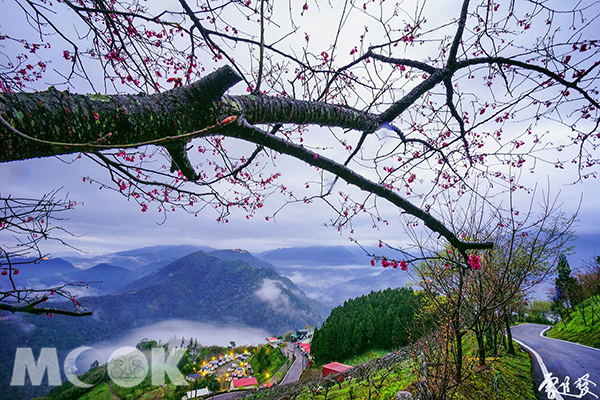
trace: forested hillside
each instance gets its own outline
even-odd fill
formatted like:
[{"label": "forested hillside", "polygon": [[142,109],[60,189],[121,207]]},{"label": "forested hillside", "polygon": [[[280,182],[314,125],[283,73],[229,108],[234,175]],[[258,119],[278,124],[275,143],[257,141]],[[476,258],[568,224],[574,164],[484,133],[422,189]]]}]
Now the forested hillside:
[{"label": "forested hillside", "polygon": [[341,360],[373,348],[386,349],[392,349],[407,345],[411,339],[417,338],[432,324],[432,316],[427,313],[426,308],[427,299],[423,293],[413,291],[410,287],[373,292],[367,295],[346,301],[343,305],[335,308],[320,329],[315,330],[311,351],[317,363],[323,363],[335,360]]},{"label": "forested hillside", "polygon": [[[79,299],[83,303],[91,303],[95,316],[87,318],[70,318],[58,315],[51,318],[28,315],[0,320],[0,330],[4,335],[4,341],[0,342],[0,393],[8,390],[15,354],[15,347],[32,347],[36,355],[41,347],[57,347],[59,358],[77,346],[90,345],[99,341],[119,338],[132,329],[171,319],[178,319],[227,325],[231,324],[261,328],[274,333],[282,333],[300,326],[320,324],[326,315],[325,307],[308,298],[288,279],[280,276],[271,268],[253,268],[243,261],[224,261],[200,251],[179,259],[165,267],[129,286],[130,290],[113,295]],[[44,390],[31,386],[22,388],[10,387],[12,396],[3,398],[21,399],[32,393],[18,392],[22,389],[41,394]],[[70,305],[56,303],[57,307]]]}]

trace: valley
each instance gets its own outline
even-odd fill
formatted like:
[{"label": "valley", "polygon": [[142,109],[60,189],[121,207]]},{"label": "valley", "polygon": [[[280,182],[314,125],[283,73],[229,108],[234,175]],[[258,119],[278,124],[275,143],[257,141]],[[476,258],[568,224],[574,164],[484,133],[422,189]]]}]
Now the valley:
[{"label": "valley", "polygon": [[[57,348],[59,359],[78,346],[90,346],[98,350],[93,357],[106,360],[115,348],[134,345],[141,339],[147,337],[164,342],[173,336],[198,338],[203,345],[227,345],[228,341],[249,345],[265,342],[263,338],[310,326],[319,326],[329,314],[330,308],[348,299],[383,287],[378,275],[384,273],[400,277],[400,271],[385,271],[369,265],[368,258],[359,257],[342,247],[326,247],[277,250],[270,256],[277,266],[242,249],[217,250],[212,248],[191,246],[154,246],[129,251],[90,257],[51,258],[38,264],[26,265],[18,278],[21,285],[60,285],[71,282],[89,282],[87,286],[76,287],[72,295],[94,314],[90,317],[40,316],[4,314],[0,324],[8,339],[0,343],[0,354],[3,361],[0,367],[0,385],[7,388],[17,347],[31,347],[36,354],[44,347]],[[53,299],[52,306],[69,308],[72,304]],[[85,370],[94,360],[82,358],[81,371]],[[294,265],[281,261],[294,253]],[[393,279],[383,282],[383,286],[403,283]],[[352,279],[363,284],[352,287]],[[40,394],[43,388],[32,392]]]}]

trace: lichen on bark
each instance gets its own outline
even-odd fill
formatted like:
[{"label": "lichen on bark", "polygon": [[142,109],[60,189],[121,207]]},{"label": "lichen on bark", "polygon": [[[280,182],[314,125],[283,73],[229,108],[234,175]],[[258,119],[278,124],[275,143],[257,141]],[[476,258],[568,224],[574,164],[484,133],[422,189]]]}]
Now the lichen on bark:
[{"label": "lichen on bark", "polygon": [[0,123],[0,162],[26,159],[102,149],[95,144],[102,139],[102,146],[129,146],[159,139],[173,137],[200,130],[230,116],[242,116],[252,124],[271,124],[282,123],[333,126],[367,132],[375,131],[380,123],[376,115],[343,106],[278,97],[258,95],[233,96],[223,94],[241,79],[230,67],[223,67],[192,84],[154,95],[79,95],[51,88],[43,92],[25,93],[0,93],[0,115],[16,130],[30,137],[25,137],[17,134],[6,126]]}]

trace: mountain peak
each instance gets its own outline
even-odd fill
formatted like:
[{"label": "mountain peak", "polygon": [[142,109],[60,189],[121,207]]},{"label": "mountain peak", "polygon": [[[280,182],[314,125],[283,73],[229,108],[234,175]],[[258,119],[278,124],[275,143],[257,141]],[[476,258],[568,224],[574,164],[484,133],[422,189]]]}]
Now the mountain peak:
[{"label": "mountain peak", "polygon": [[241,249],[228,249],[224,250],[218,250],[212,251],[207,254],[218,258],[222,260],[232,260],[230,261],[238,260],[246,262],[250,266],[254,268],[266,268],[270,269],[275,270],[275,267],[270,263],[266,261],[262,260],[258,258],[253,255],[249,251]]},{"label": "mountain peak", "polygon": [[[273,332],[280,332],[308,324],[317,325],[325,318],[326,312],[324,307],[310,299],[288,279],[280,276],[273,268],[259,268],[253,267],[243,260],[222,260],[200,250],[177,260],[151,274],[131,283],[118,294],[95,299],[96,309],[102,314],[103,304],[111,304],[111,309],[118,310],[113,312],[139,316],[138,323],[143,319],[148,323],[170,318],[181,318],[205,322],[234,323],[263,328]],[[141,308],[143,312],[132,312],[132,308]],[[230,251],[224,251],[230,254],[240,254]]]}]

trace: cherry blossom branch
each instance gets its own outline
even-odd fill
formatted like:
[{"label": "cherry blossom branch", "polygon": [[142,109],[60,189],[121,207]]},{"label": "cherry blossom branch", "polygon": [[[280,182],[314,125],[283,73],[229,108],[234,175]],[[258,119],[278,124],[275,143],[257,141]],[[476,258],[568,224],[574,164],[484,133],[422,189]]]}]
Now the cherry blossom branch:
[{"label": "cherry blossom branch", "polygon": [[460,133],[460,137],[464,145],[465,152],[470,163],[473,164],[473,160],[470,154],[469,145],[466,138],[466,134],[464,122],[463,118],[459,115],[454,104],[453,100],[454,90],[452,86],[452,80],[450,77],[443,80],[446,88],[446,104],[450,111],[452,116],[456,121],[459,125]]},{"label": "cherry blossom branch", "polygon": [[[26,301],[18,303],[8,303],[0,301],[0,310],[7,311],[13,313],[22,312],[37,315],[48,315],[46,316],[60,315],[80,317],[85,316],[90,316],[94,312],[85,310],[83,311],[73,310],[75,311],[61,309],[53,307],[38,307],[39,305],[48,301],[49,299],[48,295],[44,294],[43,296],[31,301]],[[59,293],[63,287],[44,290],[55,293]],[[81,285],[77,283],[71,283],[70,286]],[[31,292],[31,290],[25,290],[19,292]],[[15,297],[18,294],[14,293]],[[1,294],[7,293],[5,292]]]},{"label": "cherry blossom branch", "polygon": [[[519,67],[523,69],[538,72],[547,76],[551,79],[566,87],[577,91],[596,108],[600,108],[600,102],[592,97],[586,90],[577,85],[578,79],[573,82],[568,81],[563,77],[547,68],[541,67],[532,63],[528,63],[510,58],[493,56],[495,57],[474,58],[456,62],[456,70],[475,65],[487,64],[492,65],[492,64],[505,65]],[[591,68],[594,68],[600,64],[600,62],[596,62]]]},{"label": "cherry blossom branch", "polygon": [[[68,291],[68,287],[76,287],[87,286],[92,282],[72,282],[55,287],[40,289],[20,288],[17,277],[21,277],[28,273],[22,271],[24,266],[45,262],[48,258],[40,251],[39,240],[56,240],[68,246],[63,240],[52,235],[53,231],[66,232],[64,228],[53,225],[58,221],[62,221],[56,214],[73,208],[74,203],[66,199],[62,200],[55,198],[57,191],[45,195],[40,199],[29,199],[10,197],[0,198],[0,230],[4,233],[10,233],[16,243],[3,242],[0,247],[0,279],[8,279],[10,283],[10,288],[0,291],[0,310],[12,312],[22,312],[36,314],[59,314],[79,316],[92,314]],[[62,297],[73,305],[73,311],[59,309],[52,307],[40,307],[39,305],[57,296]]]},{"label": "cherry blossom branch", "polygon": [[310,151],[301,146],[272,135],[252,125],[241,118],[238,123],[222,130],[221,134],[246,140],[257,144],[261,144],[278,152],[292,156],[311,165],[325,170],[339,177],[350,184],[387,200],[401,209],[406,213],[422,220],[427,227],[446,239],[450,244],[462,252],[471,249],[487,249],[492,247],[492,243],[484,243],[464,242],[459,239],[440,221],[425,211],[417,207],[392,190],[379,183],[373,182],[345,166],[333,160]]}]

